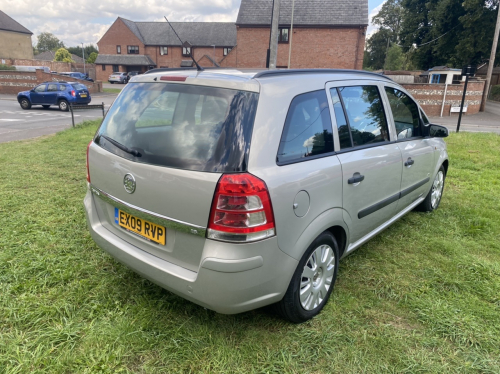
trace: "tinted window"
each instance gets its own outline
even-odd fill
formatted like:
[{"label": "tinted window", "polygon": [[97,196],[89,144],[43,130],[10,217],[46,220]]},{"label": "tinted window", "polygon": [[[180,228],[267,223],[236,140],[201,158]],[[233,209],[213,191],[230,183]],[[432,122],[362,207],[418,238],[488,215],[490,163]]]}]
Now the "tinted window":
[{"label": "tinted window", "polygon": [[57,91],[57,84],[49,84],[47,90],[49,92],[53,92]]},{"label": "tinted window", "polygon": [[351,87],[339,87],[338,91],[342,97],[348,119],[349,126],[354,147],[358,146],[380,142],[389,141],[389,136],[387,123],[380,96],[377,86],[353,86]]},{"label": "tinted window", "polygon": [[332,88],[330,91],[332,99],[335,116],[337,124],[338,131],[340,144],[340,148],[343,149],[351,147],[352,145],[349,129],[345,115],[340,98],[338,92],[336,88]]},{"label": "tinted window", "polygon": [[398,139],[402,139],[414,137],[422,135],[419,118],[419,111],[418,107],[414,101],[401,91],[391,87],[384,87],[389,101],[395,124],[397,136]]},{"label": "tinted window", "polygon": [[[123,90],[110,109],[96,137],[96,142],[106,149],[122,157],[138,162],[197,171],[226,172],[246,171],[247,161],[253,124],[258,98],[257,93],[210,87],[197,86],[182,84],[130,83]],[[129,148],[138,150],[141,156],[136,157],[121,150],[100,135],[108,137]]]},{"label": "tinted window", "polygon": [[278,163],[284,163],[303,160],[302,159],[326,153],[333,152],[333,141],[332,128],[325,90],[321,90],[300,95],[295,97],[292,102],[289,109],[279,147],[277,159]]},{"label": "tinted window", "polygon": [[66,90],[66,85],[60,84],[59,86],[59,90],[62,91]]},{"label": "tinted window", "polygon": [[46,85],[44,84],[42,85],[37,86],[34,90],[38,93],[43,92],[45,91]]}]

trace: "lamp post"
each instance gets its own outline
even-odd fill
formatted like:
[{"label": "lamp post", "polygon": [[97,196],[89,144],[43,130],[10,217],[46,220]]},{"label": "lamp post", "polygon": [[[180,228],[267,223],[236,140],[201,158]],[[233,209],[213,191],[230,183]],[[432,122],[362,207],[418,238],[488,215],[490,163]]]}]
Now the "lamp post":
[{"label": "lamp post", "polygon": [[82,52],[84,67],[84,73],[86,76],[85,62],[85,58],[84,51],[83,42],[81,43],[82,45]]}]

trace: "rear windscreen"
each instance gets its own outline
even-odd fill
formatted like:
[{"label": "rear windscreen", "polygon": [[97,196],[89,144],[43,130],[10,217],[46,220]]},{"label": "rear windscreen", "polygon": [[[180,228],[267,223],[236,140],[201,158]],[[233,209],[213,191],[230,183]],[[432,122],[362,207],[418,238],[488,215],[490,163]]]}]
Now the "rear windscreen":
[{"label": "rear windscreen", "polygon": [[75,88],[73,89],[80,90],[85,90],[88,88],[85,85],[81,84],[73,84],[71,85]]},{"label": "rear windscreen", "polygon": [[235,172],[246,171],[251,136],[258,98],[257,93],[228,89],[172,83],[130,83],[125,87],[108,112],[99,130],[95,140],[100,146],[120,156],[137,162],[196,171],[221,172]]}]

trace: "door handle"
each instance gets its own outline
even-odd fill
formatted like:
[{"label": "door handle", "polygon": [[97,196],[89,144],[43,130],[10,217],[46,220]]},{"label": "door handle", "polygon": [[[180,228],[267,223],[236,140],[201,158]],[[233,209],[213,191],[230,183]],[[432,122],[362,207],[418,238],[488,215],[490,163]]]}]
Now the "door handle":
[{"label": "door handle", "polygon": [[364,180],[364,175],[362,175],[358,172],[355,172],[352,177],[348,179],[348,184],[354,184],[359,183]]},{"label": "door handle", "polygon": [[410,156],[407,161],[404,164],[404,166],[409,167],[414,164],[414,160],[410,159],[412,158]]}]

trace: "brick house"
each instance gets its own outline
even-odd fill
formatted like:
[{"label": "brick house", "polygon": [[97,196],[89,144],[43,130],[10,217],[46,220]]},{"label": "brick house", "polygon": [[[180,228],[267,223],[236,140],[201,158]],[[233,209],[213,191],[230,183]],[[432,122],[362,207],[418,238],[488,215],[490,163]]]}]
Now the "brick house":
[{"label": "brick house", "polygon": [[154,67],[172,67],[192,66],[192,61],[189,55],[189,48],[191,48],[194,58],[203,66],[216,66],[216,61],[221,61],[236,43],[236,27],[234,23],[212,22],[172,22],[173,26],[183,41],[188,41],[191,47],[183,47],[167,22],[135,22],[119,17],[98,42],[99,52],[96,62],[96,72],[98,80],[106,81],[113,71],[145,71]]},{"label": "brick house", "polygon": [[0,10],[0,58],[9,59],[33,59],[33,50],[31,40],[33,33]]},{"label": "brick house", "polygon": [[[293,35],[291,29],[292,0],[281,0],[279,23],[278,67],[287,67],[290,43],[292,43],[291,68],[333,68],[362,69],[362,64],[366,30],[368,23],[368,0],[295,0]],[[236,23],[206,22],[171,22],[182,40],[190,43],[194,58],[203,67],[213,66],[247,68],[266,68],[272,9],[272,0],[242,0]],[[135,22],[119,17],[98,42],[99,55],[96,61],[97,79],[105,81],[113,71],[145,71],[154,67],[172,67],[193,66],[188,51],[178,40],[168,23],[164,22]]]},{"label": "brick house", "polygon": [[[295,0],[293,20],[293,34],[291,36],[292,0],[281,0],[280,5],[279,28],[279,37],[277,61],[277,67],[288,67],[290,40],[292,41],[291,68],[331,68],[362,69],[362,64],[366,30],[368,23],[368,0]],[[235,66],[239,68],[266,68],[267,52],[269,46],[270,28],[272,12],[272,0],[242,0],[236,22],[237,30],[237,45],[221,64],[223,66]]]}]

